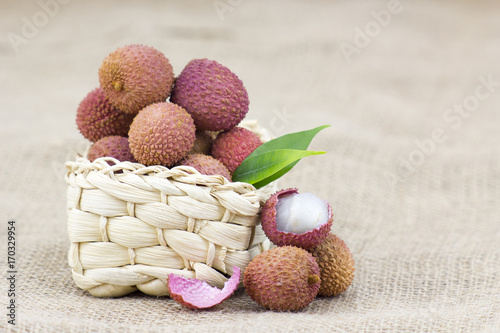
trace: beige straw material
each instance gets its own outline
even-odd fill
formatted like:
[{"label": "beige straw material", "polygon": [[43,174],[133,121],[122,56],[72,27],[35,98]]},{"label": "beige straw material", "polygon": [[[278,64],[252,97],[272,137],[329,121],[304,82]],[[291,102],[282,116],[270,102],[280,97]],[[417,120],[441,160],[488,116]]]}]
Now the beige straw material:
[{"label": "beige straw material", "polygon": [[[117,297],[139,290],[145,294],[157,296],[168,296],[168,275],[172,273],[202,280],[221,289],[233,271],[233,267],[237,266],[244,270],[253,257],[272,246],[260,226],[259,215],[262,204],[276,187],[276,182],[258,190],[248,183],[232,182],[219,175],[209,176],[201,174],[192,167],[180,166],[169,169],[161,166],[145,166],[139,163],[122,162],[110,157],[100,158],[91,163],[85,155],[66,163],[67,173],[65,178],[67,185],[68,234],[71,242],[68,259],[74,281],[78,287],[97,297]],[[241,124],[258,134],[264,142],[270,139],[266,131],[260,128],[254,120]]]}]

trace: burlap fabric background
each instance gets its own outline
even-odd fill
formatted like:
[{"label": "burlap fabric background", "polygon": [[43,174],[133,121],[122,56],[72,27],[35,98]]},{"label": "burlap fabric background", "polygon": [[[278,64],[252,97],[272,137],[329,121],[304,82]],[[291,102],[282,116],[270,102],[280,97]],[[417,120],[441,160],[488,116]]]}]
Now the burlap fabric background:
[{"label": "burlap fabric background", "polygon": [[[289,332],[365,331],[500,332],[500,112],[500,6],[492,1],[401,1],[398,7],[396,1],[194,1],[182,2],[73,1],[46,9],[36,1],[11,1],[1,1],[0,164],[1,313],[0,331],[47,332]],[[327,150],[328,154],[303,160],[280,183],[314,193],[332,203],[335,216],[333,231],[348,243],[356,259],[356,278],[349,291],[336,298],[319,298],[299,313],[278,313],[264,310],[241,291],[222,304],[208,311],[191,311],[166,298],[158,299],[137,293],[119,299],[97,299],[79,290],[73,283],[66,258],[69,245],[66,229],[64,163],[86,144],[75,126],[75,111],[81,99],[98,84],[97,70],[107,53],[127,43],[141,43],[157,47],[169,57],[177,74],[190,59],[204,57],[217,60],[235,71],[248,88],[251,103],[248,118],[257,119],[277,135],[330,123],[332,127],[320,133],[310,148]],[[17,326],[7,325],[6,234],[8,219],[17,221]],[[13,46],[11,33],[18,35],[18,44]],[[24,27],[36,23],[35,30]]]}]

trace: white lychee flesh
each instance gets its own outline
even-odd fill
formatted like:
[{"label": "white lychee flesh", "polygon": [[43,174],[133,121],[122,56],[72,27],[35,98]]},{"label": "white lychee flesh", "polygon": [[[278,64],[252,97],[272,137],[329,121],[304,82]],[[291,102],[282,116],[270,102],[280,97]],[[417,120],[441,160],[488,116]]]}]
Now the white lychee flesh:
[{"label": "white lychee flesh", "polygon": [[329,221],[329,212],[327,202],[310,193],[292,193],[280,196],[276,206],[276,226],[278,231],[302,234],[308,231],[315,229]]}]

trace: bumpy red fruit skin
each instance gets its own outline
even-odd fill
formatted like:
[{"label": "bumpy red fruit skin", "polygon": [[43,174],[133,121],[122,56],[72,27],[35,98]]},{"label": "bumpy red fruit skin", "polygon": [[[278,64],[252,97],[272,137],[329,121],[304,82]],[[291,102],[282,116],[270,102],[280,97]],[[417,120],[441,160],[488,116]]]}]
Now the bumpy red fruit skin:
[{"label": "bumpy red fruit skin", "polygon": [[194,168],[202,174],[207,175],[221,175],[227,179],[231,181],[231,176],[229,172],[223,163],[216,159],[211,156],[206,155],[202,154],[189,154],[177,164],[181,165],[190,166]]},{"label": "bumpy red fruit skin", "polygon": [[87,94],[87,96],[80,102],[77,112],[76,121],[78,128],[84,137],[93,142],[95,142],[102,138],[109,136],[127,136],[130,126],[135,115],[122,112],[112,105],[105,96],[101,88],[96,88]]},{"label": "bumpy red fruit skin", "polygon": [[123,112],[136,114],[140,110],[146,106],[158,102],[162,102],[167,99],[171,92],[174,80],[174,76],[172,67],[168,59],[164,54],[152,47],[136,44],[131,45],[127,45],[116,50],[107,56],[103,62],[99,70],[99,78],[100,84],[106,96],[113,105]]},{"label": "bumpy red fruit skin", "polygon": [[198,130],[205,130],[216,131],[227,130],[237,125],[245,116],[249,108],[249,100],[247,92],[243,85],[242,81],[232,72],[224,66],[214,61],[206,59],[194,59],[188,63],[176,80],[170,100],[186,109],[186,111],[192,115]]},{"label": "bumpy red fruit skin", "polygon": [[88,158],[92,162],[96,159],[100,157],[111,157],[115,158],[120,161],[125,162],[123,161],[137,162],[133,156],[130,150],[127,138],[118,136],[108,136],[110,137],[105,137],[99,140],[93,144],[89,151]]},{"label": "bumpy red fruit skin", "polygon": [[211,153],[213,157],[221,161],[228,169],[232,174],[236,170],[246,157],[247,157],[258,147],[263,143],[258,136],[250,130],[240,127],[236,127],[232,129],[219,134],[214,141]]},{"label": "bumpy red fruit skin", "polygon": [[279,311],[297,311],[304,308],[313,301],[316,296],[320,286],[320,271],[315,259],[312,255],[303,249],[290,246],[284,246],[265,251],[254,258],[245,269],[243,281],[247,294],[260,305],[268,309]]},{"label": "bumpy red fruit skin", "polygon": [[135,158],[141,163],[147,165],[161,165],[169,167],[173,165],[183,158],[192,147],[195,139],[195,127],[191,116],[181,107],[169,102],[163,102],[150,105],[140,111],[140,112],[135,118],[130,128],[129,135],[130,148]]},{"label": "bumpy red fruit skin", "polygon": [[211,133],[207,131],[201,131],[197,130],[196,133],[196,138],[192,148],[189,153],[190,154],[201,154],[210,155],[213,142],[214,139]]},{"label": "bumpy red fruit skin", "polygon": [[317,296],[336,296],[348,289],[354,279],[355,267],[354,259],[349,249],[343,240],[335,235],[330,233],[325,240],[316,247],[308,251],[315,257],[321,272],[321,285]]},{"label": "bumpy red fruit skin", "polygon": [[294,188],[282,190],[275,193],[267,200],[262,209],[261,216],[261,221],[262,227],[267,237],[276,245],[281,246],[290,245],[300,247],[307,250],[316,246],[322,242],[327,236],[331,229],[333,222],[333,215],[331,207],[329,203],[325,203],[328,205],[328,213],[329,217],[328,222],[315,229],[306,232],[302,234],[298,234],[289,232],[284,232],[277,230],[276,221],[276,205],[281,195],[296,193],[298,193],[298,189]]}]

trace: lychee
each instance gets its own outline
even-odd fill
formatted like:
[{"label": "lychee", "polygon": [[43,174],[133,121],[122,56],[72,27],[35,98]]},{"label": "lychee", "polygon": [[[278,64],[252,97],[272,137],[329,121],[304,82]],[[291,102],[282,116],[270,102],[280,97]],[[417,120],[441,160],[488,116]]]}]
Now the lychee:
[{"label": "lychee", "polygon": [[329,203],[309,193],[304,193],[300,194],[297,189],[288,189],[279,191],[270,196],[262,208],[261,217],[261,221],[262,227],[268,238],[275,244],[279,246],[290,245],[297,246],[306,249],[313,248],[322,242],[330,232],[333,221],[333,216],[331,207]]},{"label": "lychee", "polygon": [[212,144],[214,139],[211,133],[207,131],[202,131],[198,130],[197,132],[196,130],[196,137],[192,148],[189,152],[189,154],[198,154],[196,153],[208,155],[211,153]]},{"label": "lychee", "polygon": [[197,129],[214,131],[227,130],[237,125],[245,116],[249,108],[249,100],[247,92],[241,80],[232,72],[226,67],[215,61],[204,59],[196,59],[189,62],[177,78],[172,93],[170,100],[175,103],[185,108],[187,112],[191,114],[194,120]]},{"label": "lychee", "polygon": [[96,88],[87,94],[87,95],[81,102],[77,110],[76,121],[78,128],[84,137],[93,142],[95,142],[102,138],[109,136],[127,136],[130,125],[133,121],[134,115],[125,113],[119,110],[111,104],[105,96],[101,88]]},{"label": "lychee", "polygon": [[354,278],[355,266],[353,256],[344,241],[337,236],[330,233],[323,242],[314,248],[308,251],[315,257],[321,272],[321,285],[318,294],[320,296],[335,296],[345,291],[351,284]]},{"label": "lychee", "polygon": [[212,146],[211,155],[221,161],[228,169],[232,173],[236,170],[246,157],[247,157],[258,147],[263,143],[256,134],[246,128],[240,127],[236,127],[232,129],[218,134]]},{"label": "lychee", "polygon": [[152,47],[136,44],[131,45],[127,45],[116,50],[107,56],[103,62],[99,70],[99,80],[104,93],[111,103],[121,111],[134,114],[148,105],[153,103],[166,101],[171,92],[174,80],[173,69],[167,57],[161,52]]},{"label": "lychee", "polygon": [[194,123],[190,115],[181,107],[169,102],[163,102],[150,105],[140,111],[131,125],[129,135],[130,148],[135,158],[141,163],[147,165],[161,165],[169,167],[173,165],[186,156],[187,152],[192,148],[195,137],[195,128]]},{"label": "lychee", "polygon": [[207,175],[223,175],[226,179],[231,180],[231,176],[229,172],[222,162],[210,156],[202,154],[189,154],[177,164],[181,165],[190,166],[194,168],[202,174]]},{"label": "lychee", "polygon": [[254,258],[245,269],[243,281],[246,291],[252,299],[262,306],[269,309],[279,311],[297,311],[304,308],[313,301],[316,296],[320,286],[320,273],[318,265],[312,255],[303,249],[291,246],[285,246],[283,247],[278,247],[265,251]]},{"label": "lychee", "polygon": [[115,136],[109,136],[101,139],[94,143],[91,147],[88,154],[88,159],[92,162],[96,159],[102,157],[112,157],[122,162],[127,161],[133,162],[137,162],[131,152],[129,147],[129,143],[127,137]]}]

